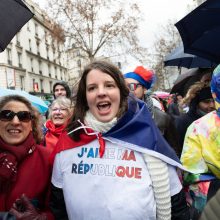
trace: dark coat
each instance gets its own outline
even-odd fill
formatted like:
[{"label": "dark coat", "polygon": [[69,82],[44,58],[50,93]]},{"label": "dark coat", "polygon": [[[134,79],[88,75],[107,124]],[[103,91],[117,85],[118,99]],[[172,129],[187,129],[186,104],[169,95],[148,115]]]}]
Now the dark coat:
[{"label": "dark coat", "polygon": [[175,126],[173,117],[168,114],[165,112],[164,112],[155,106],[153,105],[153,101],[151,97],[149,95],[145,95],[144,100],[149,111],[154,120],[154,122],[159,129],[164,138],[168,143],[175,151],[178,157],[180,157],[182,147],[178,141],[179,140],[177,137],[178,134]]},{"label": "dark coat", "polygon": [[193,122],[201,117],[201,116],[197,114],[195,110],[190,109],[188,112],[181,115],[175,118],[175,122],[177,133],[178,131],[178,136],[179,140],[178,141],[183,148],[183,146],[184,140],[187,129],[191,124]]},{"label": "dark coat", "polygon": [[177,130],[176,129],[173,117],[162,111],[156,107],[155,106],[153,111],[154,113],[154,122],[161,132],[163,136],[169,144],[175,151],[178,157],[180,157],[182,148],[179,142],[179,138],[177,138],[178,134]]},{"label": "dark coat", "polygon": [[172,103],[168,106],[167,114],[168,113],[170,115],[175,117],[180,115],[180,110],[179,112],[178,104],[174,102]]},{"label": "dark coat", "polygon": [[200,220],[219,220],[220,218],[220,214],[219,210],[220,204],[220,190],[218,190],[216,194],[209,200],[202,213]]}]

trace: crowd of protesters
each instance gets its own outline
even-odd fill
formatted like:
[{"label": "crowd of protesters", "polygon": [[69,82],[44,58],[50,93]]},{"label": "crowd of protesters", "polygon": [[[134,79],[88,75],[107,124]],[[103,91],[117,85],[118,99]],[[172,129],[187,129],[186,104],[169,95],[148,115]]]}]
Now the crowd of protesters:
[{"label": "crowd of protesters", "polygon": [[74,97],[71,96],[71,90],[66,82],[56,82],[53,87],[54,99],[49,108],[45,122],[39,113],[26,98],[16,95],[5,96],[0,99],[0,219],[11,220],[44,220],[48,219],[67,220],[99,219],[112,220],[147,219],[152,220],[161,219],[184,220],[215,219],[210,217],[218,215],[212,211],[218,204],[220,181],[219,147],[220,139],[220,66],[215,69],[209,82],[201,80],[190,85],[184,97],[179,94],[170,94],[167,99],[162,99],[153,92],[156,79],[156,75],[154,71],[139,65],[129,72],[123,73],[114,65],[108,61],[96,60],[85,66]]}]

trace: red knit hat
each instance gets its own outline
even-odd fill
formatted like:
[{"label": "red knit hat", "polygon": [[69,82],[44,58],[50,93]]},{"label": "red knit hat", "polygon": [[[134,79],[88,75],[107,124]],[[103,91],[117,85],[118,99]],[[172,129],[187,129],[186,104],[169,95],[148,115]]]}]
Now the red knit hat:
[{"label": "red knit hat", "polygon": [[136,80],[144,86],[145,88],[150,89],[153,85],[156,79],[155,73],[151,70],[149,70],[145,68],[142,66],[138,66],[138,68],[137,66],[133,72],[126,73],[124,76],[124,78],[131,78]]}]

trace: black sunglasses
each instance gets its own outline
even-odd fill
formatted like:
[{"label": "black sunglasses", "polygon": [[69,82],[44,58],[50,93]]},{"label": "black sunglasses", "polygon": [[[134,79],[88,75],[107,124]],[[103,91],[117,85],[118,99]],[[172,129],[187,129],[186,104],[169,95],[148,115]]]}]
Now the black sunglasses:
[{"label": "black sunglasses", "polygon": [[135,91],[138,87],[143,86],[139,83],[131,83],[127,84],[127,85],[130,91]]},{"label": "black sunglasses", "polygon": [[29,122],[33,117],[29,111],[20,111],[16,113],[10,110],[4,110],[0,111],[0,120],[3,121],[12,121],[15,116],[16,115],[21,122]]}]

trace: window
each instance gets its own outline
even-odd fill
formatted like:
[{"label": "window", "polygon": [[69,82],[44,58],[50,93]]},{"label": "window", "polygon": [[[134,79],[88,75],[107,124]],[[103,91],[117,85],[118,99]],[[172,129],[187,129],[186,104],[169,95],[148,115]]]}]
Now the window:
[{"label": "window", "polygon": [[77,64],[80,69],[81,67],[81,60],[79,60],[81,59],[77,60]]},{"label": "window", "polygon": [[24,76],[20,76],[20,84],[21,90],[25,90]]},{"label": "window", "polygon": [[49,47],[47,46],[46,48],[47,58],[49,61]]},{"label": "window", "polygon": [[116,63],[118,64],[118,68],[121,69],[122,65],[121,67],[121,62]]},{"label": "window", "polygon": [[45,33],[45,43],[48,43],[48,36],[47,31],[43,32]]},{"label": "window", "polygon": [[36,93],[37,92],[39,91],[39,87],[37,81],[36,83],[34,79],[33,82],[33,89]]},{"label": "window", "polygon": [[37,54],[40,55],[39,44],[39,42],[36,43],[37,47]]},{"label": "window", "polygon": [[62,69],[60,69],[60,77],[61,77],[63,73]]},{"label": "window", "polygon": [[54,63],[56,61],[55,52],[55,48],[53,48],[53,55]]},{"label": "window", "polygon": [[55,77],[57,74],[57,69],[56,65],[54,69],[55,71]]},{"label": "window", "polygon": [[30,58],[31,71],[34,72],[33,63],[33,58]]},{"label": "window", "polygon": [[42,75],[42,64],[41,60],[38,60],[39,70],[39,74]]},{"label": "window", "polygon": [[27,30],[30,31],[30,24],[31,23],[27,22]]},{"label": "window", "polygon": [[8,64],[11,65],[12,65],[12,56],[11,49],[9,48],[7,48],[7,52]]},{"label": "window", "polygon": [[38,26],[35,22],[35,35],[38,36]]},{"label": "window", "polygon": [[22,67],[22,53],[20,52],[17,53],[18,57],[18,64],[21,69]]},{"label": "window", "polygon": [[52,83],[54,82],[51,81],[49,82],[50,92],[53,93],[52,88]]},{"label": "window", "polygon": [[43,79],[40,79],[40,84],[41,92],[44,92],[43,85]]},{"label": "window", "polygon": [[19,47],[20,45],[20,33],[19,31],[16,35],[16,42]]},{"label": "window", "polygon": [[80,56],[80,51],[78,49],[76,52],[76,56]]},{"label": "window", "polygon": [[32,4],[31,9],[32,13],[35,14],[35,9],[33,5]]},{"label": "window", "polygon": [[65,77],[65,71],[64,69],[61,77],[64,81]]},{"label": "window", "polygon": [[32,51],[31,43],[31,39],[29,39],[29,50]]},{"label": "window", "polygon": [[48,66],[48,76],[51,77],[51,67],[49,63]]}]

